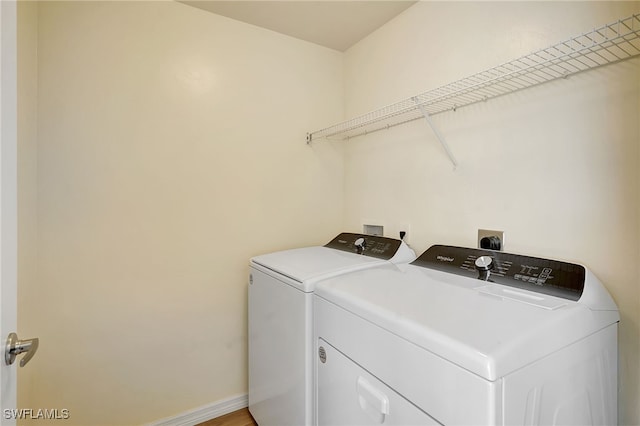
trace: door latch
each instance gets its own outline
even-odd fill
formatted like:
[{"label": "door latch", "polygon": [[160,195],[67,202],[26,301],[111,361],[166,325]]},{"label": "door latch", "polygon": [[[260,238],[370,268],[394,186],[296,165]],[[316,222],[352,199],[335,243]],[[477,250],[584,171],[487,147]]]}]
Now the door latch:
[{"label": "door latch", "polygon": [[38,338],[19,340],[17,334],[12,332],[9,335],[6,341],[5,352],[5,362],[8,366],[14,363],[17,355],[24,353],[27,353],[20,361],[20,367],[24,367],[34,356],[38,348],[39,342]]}]

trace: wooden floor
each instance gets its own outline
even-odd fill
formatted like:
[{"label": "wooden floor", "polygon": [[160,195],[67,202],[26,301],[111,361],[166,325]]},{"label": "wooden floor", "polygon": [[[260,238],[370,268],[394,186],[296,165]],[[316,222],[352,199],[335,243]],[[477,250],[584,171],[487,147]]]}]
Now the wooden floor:
[{"label": "wooden floor", "polygon": [[247,408],[242,409],[211,420],[201,423],[196,426],[257,426],[257,424],[252,417]]}]

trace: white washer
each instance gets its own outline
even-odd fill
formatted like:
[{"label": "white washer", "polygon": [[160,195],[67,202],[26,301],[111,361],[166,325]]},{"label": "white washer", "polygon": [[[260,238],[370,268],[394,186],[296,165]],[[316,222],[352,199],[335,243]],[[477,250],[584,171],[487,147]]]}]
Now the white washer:
[{"label": "white washer", "polygon": [[314,304],[316,407],[315,422],[319,425],[368,425],[375,424],[404,425],[617,425],[617,329],[619,314],[616,305],[600,282],[588,269],[576,264],[491,251],[434,245],[410,265],[387,265],[323,281],[316,286]]},{"label": "white washer", "polygon": [[312,294],[316,283],[324,279],[353,271],[391,263],[408,263],[415,259],[415,254],[404,242],[395,239],[349,233],[342,233],[324,246],[302,248],[278,252],[255,257],[250,260],[249,297],[249,411],[260,426],[308,425],[312,424],[313,378]]}]

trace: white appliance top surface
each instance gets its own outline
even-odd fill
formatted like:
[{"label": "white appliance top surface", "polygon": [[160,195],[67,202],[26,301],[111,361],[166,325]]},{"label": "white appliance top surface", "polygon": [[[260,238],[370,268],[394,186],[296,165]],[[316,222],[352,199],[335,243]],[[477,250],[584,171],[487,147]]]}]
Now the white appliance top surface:
[{"label": "white appliance top surface", "polygon": [[322,246],[286,250],[258,256],[251,259],[251,263],[260,265],[268,269],[298,282],[305,291],[312,291],[314,283],[321,279],[356,270],[387,263],[386,260],[333,249]]},{"label": "white appliance top surface", "polygon": [[620,320],[617,310],[595,310],[583,303],[486,282],[475,279],[412,265],[396,265],[388,264],[329,279],[316,285],[315,294],[431,352],[489,380],[494,380]]}]

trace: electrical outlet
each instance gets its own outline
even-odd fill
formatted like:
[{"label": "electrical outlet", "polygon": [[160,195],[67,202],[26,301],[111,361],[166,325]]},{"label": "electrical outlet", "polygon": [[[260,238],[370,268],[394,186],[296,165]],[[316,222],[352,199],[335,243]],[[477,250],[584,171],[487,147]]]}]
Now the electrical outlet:
[{"label": "electrical outlet", "polygon": [[[504,235],[504,231],[494,230],[478,229],[477,248],[485,248],[495,250],[504,251],[505,244]],[[500,247],[495,247],[497,243]]]},{"label": "electrical outlet", "polygon": [[400,238],[401,233],[404,232],[404,236],[402,239],[405,243],[409,244],[409,240],[411,233],[411,228],[410,224],[406,223],[402,223],[398,225],[398,230],[397,234],[392,237],[396,238]]}]

